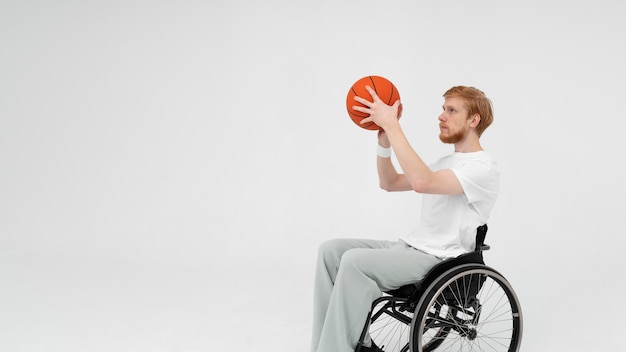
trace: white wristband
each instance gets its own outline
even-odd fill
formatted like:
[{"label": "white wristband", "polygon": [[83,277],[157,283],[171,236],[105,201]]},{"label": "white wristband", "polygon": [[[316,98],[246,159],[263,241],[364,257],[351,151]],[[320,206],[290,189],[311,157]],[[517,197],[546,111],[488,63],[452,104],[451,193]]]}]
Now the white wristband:
[{"label": "white wristband", "polygon": [[385,158],[389,158],[391,157],[392,149],[391,147],[387,148],[383,147],[379,144],[377,144],[377,155],[380,157]]}]

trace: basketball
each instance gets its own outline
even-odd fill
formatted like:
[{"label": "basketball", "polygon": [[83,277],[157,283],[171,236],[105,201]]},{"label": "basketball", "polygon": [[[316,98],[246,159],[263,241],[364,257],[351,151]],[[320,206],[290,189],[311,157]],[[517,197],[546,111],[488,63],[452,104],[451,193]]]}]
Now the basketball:
[{"label": "basketball", "polygon": [[379,130],[379,126],[372,122],[364,124],[360,124],[361,120],[368,117],[370,115],[353,109],[353,106],[360,106],[365,107],[364,105],[354,100],[355,95],[370,101],[371,101],[371,94],[364,88],[368,85],[375,90],[380,99],[388,105],[393,105],[400,97],[398,90],[391,81],[383,77],[377,76],[367,76],[360,79],[353,84],[348,92],[346,100],[346,105],[349,116],[355,124],[362,128],[369,130]]}]

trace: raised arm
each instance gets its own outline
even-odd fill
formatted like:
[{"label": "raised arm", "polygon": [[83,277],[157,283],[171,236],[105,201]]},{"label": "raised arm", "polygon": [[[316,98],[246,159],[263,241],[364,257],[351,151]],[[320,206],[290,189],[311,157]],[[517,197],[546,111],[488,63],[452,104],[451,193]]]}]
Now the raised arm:
[{"label": "raised arm", "polygon": [[[409,143],[397,119],[400,101],[396,101],[391,107],[380,100],[373,89],[366,87],[372,98],[372,102],[360,97],[355,97],[356,101],[362,103],[365,107],[354,106],[355,110],[370,114],[368,118],[362,119],[361,124],[373,121],[385,131],[379,135],[379,143],[385,143],[385,138],[393,149],[404,174],[398,174],[393,167],[390,158],[383,158],[379,157],[377,162],[380,181],[383,188],[390,191],[413,190],[420,193],[437,194],[463,194],[462,186],[452,171],[448,169],[436,171],[432,171],[414,150]],[[388,146],[380,144],[384,147]]]},{"label": "raised arm", "polygon": [[[383,157],[379,155],[377,157],[377,165],[380,187],[387,191],[407,191],[412,190],[411,186],[404,174],[399,174],[396,170],[392,162],[390,157]],[[384,148],[390,148],[390,142],[385,133],[384,130],[379,130],[378,137],[378,144]]]}]

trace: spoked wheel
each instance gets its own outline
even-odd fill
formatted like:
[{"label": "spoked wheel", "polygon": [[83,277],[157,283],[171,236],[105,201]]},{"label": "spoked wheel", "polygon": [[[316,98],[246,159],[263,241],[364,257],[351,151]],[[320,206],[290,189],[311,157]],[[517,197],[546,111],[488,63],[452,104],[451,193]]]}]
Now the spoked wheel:
[{"label": "spoked wheel", "polygon": [[382,299],[375,305],[371,319],[369,329],[369,335],[375,345],[381,348],[386,352],[405,352],[409,351],[410,330],[413,314],[412,308],[410,310],[406,300],[392,298],[388,300]]},{"label": "spoked wheel", "polygon": [[511,286],[505,278],[493,269],[481,264],[466,264],[449,270],[436,279],[425,292],[417,306],[411,325],[411,340],[412,352],[449,351],[471,351],[518,352],[522,335],[522,315],[518,299]]}]

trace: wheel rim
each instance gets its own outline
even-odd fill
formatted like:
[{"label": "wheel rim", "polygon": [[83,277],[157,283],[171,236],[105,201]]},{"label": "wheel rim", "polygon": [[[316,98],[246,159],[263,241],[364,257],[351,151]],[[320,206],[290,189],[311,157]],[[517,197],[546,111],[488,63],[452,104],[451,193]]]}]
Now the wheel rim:
[{"label": "wheel rim", "polygon": [[456,268],[443,275],[443,279],[433,284],[418,305],[416,317],[413,322],[413,332],[411,344],[414,351],[427,352],[435,350],[442,351],[518,351],[522,331],[522,316],[517,298],[509,283],[500,274],[489,268],[470,265],[464,269]]}]

